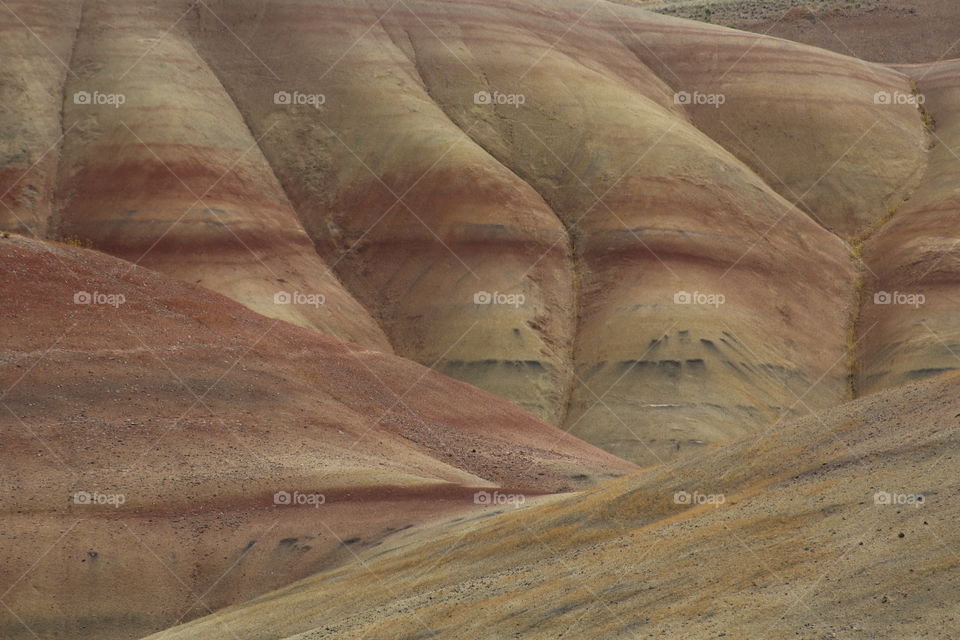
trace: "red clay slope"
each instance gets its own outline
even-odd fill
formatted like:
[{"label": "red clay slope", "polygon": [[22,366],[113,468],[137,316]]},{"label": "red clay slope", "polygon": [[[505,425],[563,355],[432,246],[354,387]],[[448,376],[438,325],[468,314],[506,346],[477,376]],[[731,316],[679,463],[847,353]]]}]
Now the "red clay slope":
[{"label": "red clay slope", "polygon": [[[508,402],[400,358],[325,338],[312,331],[260,316],[221,296],[94,252],[15,237],[0,240],[0,266],[4,294],[0,302],[0,426],[4,435],[0,461],[4,477],[0,505],[0,580],[8,609],[0,609],[0,637],[135,638],[331,566],[400,529],[473,508],[476,489],[502,487],[533,494],[578,489],[633,467],[532,417]],[[323,506],[274,504],[275,492],[324,494]],[[124,496],[120,506],[75,503],[75,493]]]}]

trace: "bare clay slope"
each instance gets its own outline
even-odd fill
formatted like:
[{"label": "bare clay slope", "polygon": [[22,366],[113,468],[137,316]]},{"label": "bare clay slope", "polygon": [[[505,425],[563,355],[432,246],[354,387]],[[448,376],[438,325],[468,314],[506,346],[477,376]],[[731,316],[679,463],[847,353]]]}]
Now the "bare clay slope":
[{"label": "bare clay slope", "polygon": [[47,233],[54,195],[59,151],[62,135],[60,114],[71,52],[80,18],[80,0],[8,0],[0,12],[0,71],[0,230],[40,236]]},{"label": "bare clay slope", "polygon": [[960,196],[957,192],[957,176],[960,169],[960,62],[955,60],[928,65],[905,67],[925,101],[923,107],[932,128],[932,147],[928,169],[914,194],[866,244],[864,258],[868,270],[858,331],[863,337],[858,374],[861,392],[868,393],[960,367],[960,316],[957,311],[960,300],[960,231],[956,222],[960,209]]},{"label": "bare clay slope", "polygon": [[[905,73],[799,44],[672,18],[605,2],[566,0],[543,7],[513,0],[340,3],[331,0],[132,3],[86,1],[67,75],[54,232],[91,241],[97,248],[226,294],[259,312],[407,357],[492,392],[605,449],[645,465],[839,402],[848,396],[848,326],[854,314],[855,275],[846,242],[900,204],[924,172],[927,140],[921,115],[913,105],[876,102],[877,93],[910,95],[911,83]],[[57,124],[48,109],[29,113],[42,92],[21,93],[4,119],[31,122],[31,128],[10,129],[13,143],[40,154],[30,132]],[[325,305],[310,304],[274,304],[274,294],[325,296]],[[123,95],[124,104],[77,104],[74,95]]]},{"label": "bare clay slope", "polygon": [[534,495],[582,488],[634,467],[537,420],[506,401],[402,359],[322,337],[312,331],[260,316],[221,296],[97,253],[13,237],[0,240],[4,294],[0,302],[0,411],[2,486],[0,490],[0,579],[5,607],[0,612],[0,638],[136,638],[335,565],[399,530],[475,510],[474,491],[501,487]]},{"label": "bare clay slope", "polygon": [[[842,239],[881,217],[916,182],[925,160],[925,133],[916,108],[875,103],[876,91],[911,91],[907,76],[886,68],[784,41],[664,17],[605,3],[564,2],[546,7],[502,0],[481,3],[423,2],[351,5],[323,2],[215,2],[199,16],[199,48],[245,116],[318,248],[355,296],[378,315],[397,352],[498,393],[606,449],[642,463],[655,463],[685,450],[748,432],[778,418],[837,403],[847,395],[846,330],[852,309],[854,274]],[[474,304],[474,294],[485,291],[524,295],[524,304]],[[724,105],[677,104],[676,94],[724,94]],[[321,94],[323,105],[277,103]]]},{"label": "bare clay slope", "polygon": [[[452,527],[446,536],[361,557],[363,562],[314,576],[240,606],[154,636],[150,640],[220,640],[237,635],[247,640],[381,638],[499,639],[504,638],[720,638],[893,640],[903,638],[953,639],[960,617],[960,571],[957,492],[960,487],[960,377],[950,375],[864,399],[744,441],[696,454],[674,464],[612,481],[581,496]],[[422,568],[443,552],[444,564],[426,573]],[[379,588],[381,576],[389,576],[390,590]]]},{"label": "bare clay slope", "polygon": [[377,324],[341,285],[317,254],[238,111],[184,34],[169,28],[185,13],[186,2],[118,3],[105,0],[86,1],[65,91],[63,119],[67,129],[60,166],[58,213],[52,225],[60,237],[75,238],[120,257],[222,293],[263,314],[317,330],[330,336],[390,352],[389,344]]}]

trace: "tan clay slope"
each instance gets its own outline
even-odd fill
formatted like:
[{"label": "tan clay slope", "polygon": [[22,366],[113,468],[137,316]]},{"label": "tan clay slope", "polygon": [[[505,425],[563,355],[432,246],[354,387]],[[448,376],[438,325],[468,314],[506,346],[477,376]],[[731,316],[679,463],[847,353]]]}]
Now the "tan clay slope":
[{"label": "tan clay slope", "polygon": [[80,3],[48,0],[5,0],[0,12],[0,144],[0,230],[40,236],[46,233],[52,210],[60,142],[62,137],[61,124],[62,95],[80,12]]},{"label": "tan clay slope", "polygon": [[960,534],[955,526],[960,510],[955,497],[960,486],[960,378],[949,375],[861,400],[751,439],[706,451],[674,464],[613,481],[580,496],[450,528],[446,537],[361,556],[361,562],[314,576],[240,606],[151,637],[156,640],[387,638],[680,638],[847,639],[951,638],[960,619],[955,593],[960,586]]},{"label": "tan clay slope", "polygon": [[[216,2],[199,15],[198,45],[249,122],[319,249],[353,293],[378,315],[398,352],[448,373],[504,395],[600,446],[641,463],[655,463],[682,450],[747,432],[780,417],[838,403],[846,393],[845,336],[853,281],[845,245],[790,202],[844,234],[881,216],[917,176],[924,163],[924,129],[916,108],[874,104],[876,91],[910,91],[907,77],[885,68],[799,45],[603,4],[565,2],[546,7],[501,0],[481,3],[413,2],[391,8],[389,1],[347,6],[328,2]],[[674,92],[702,94],[721,90],[729,101],[718,108],[675,105]],[[522,293],[525,305],[473,305],[476,290]],[[677,305],[673,296],[681,291],[721,294],[726,304]],[[275,103],[275,95],[324,95],[322,108]],[[496,94],[524,104],[484,104],[478,95]],[[739,160],[696,128],[700,127],[740,156]],[[768,142],[761,131],[783,130]]]},{"label": "tan clay slope", "polygon": [[960,162],[960,60],[905,68],[925,100],[923,107],[933,128],[933,142],[928,169],[915,193],[866,244],[864,258],[868,270],[863,298],[863,308],[857,331],[863,335],[859,373],[861,391],[867,393],[960,367],[960,316],[957,311],[960,300],[960,229],[956,223],[960,208],[957,180]]},{"label": "tan clay slope", "polygon": [[[847,395],[846,334],[855,281],[846,244],[819,224],[845,235],[878,217],[909,188],[923,166],[925,137],[920,114],[912,106],[875,104],[876,91],[910,92],[908,78],[889,69],[796,44],[586,0],[569,0],[543,7],[513,0],[342,3],[329,0],[135,4],[89,0],[77,40],[64,113],[69,132],[61,161],[57,231],[93,240],[96,247],[218,290],[259,311],[385,350],[388,341],[398,353],[511,400],[534,414],[623,457],[645,464],[839,402]],[[77,90],[126,96],[120,107],[71,103]],[[279,292],[325,294],[325,306],[271,304]],[[719,90],[726,99],[719,108],[695,103]],[[693,96],[690,105],[676,104],[678,94]]]},{"label": "tan clay slope", "polygon": [[[691,98],[688,110],[697,126],[755,170],[772,188],[840,237],[850,238],[872,223],[909,193],[925,167],[927,137],[915,105],[895,100],[884,101],[885,96],[910,95],[911,85],[903,73],[858,59],[780,39],[657,16],[644,21],[624,19],[621,31],[632,51],[676,90],[700,96],[723,95],[722,106]],[[619,13],[631,15],[630,9],[620,8]]]},{"label": "tan clay slope", "polygon": [[[4,295],[0,301],[0,374],[3,484],[0,490],[0,576],[6,607],[0,614],[0,637],[115,638],[135,638],[250,597],[341,562],[397,530],[473,510],[476,487],[529,491],[534,494],[580,489],[635,468],[535,419],[506,401],[402,359],[322,337],[311,331],[260,316],[221,296],[93,252],[13,237],[0,240]],[[325,495],[324,506],[274,504],[275,492]],[[74,503],[75,492],[125,496],[121,506]]]},{"label": "tan clay slope", "polygon": [[[310,327],[331,336],[390,352],[390,345],[376,323],[342,286],[317,254],[238,112],[186,38],[169,28],[184,11],[180,3],[117,3],[93,0],[65,3],[43,2],[11,17],[8,59],[14,62],[10,79],[2,84],[9,110],[0,119],[9,130],[11,153],[7,153],[0,189],[7,191],[4,228],[71,239],[228,295],[260,313]],[[32,66],[21,62],[19,47],[27,40],[27,51],[66,36],[72,50],[44,53],[52,69],[26,58]],[[55,211],[51,214],[52,183],[58,155],[60,167]],[[49,21],[64,26],[59,31],[44,28]],[[64,136],[59,142],[61,107]],[[32,170],[22,164],[28,161],[39,162]]]}]

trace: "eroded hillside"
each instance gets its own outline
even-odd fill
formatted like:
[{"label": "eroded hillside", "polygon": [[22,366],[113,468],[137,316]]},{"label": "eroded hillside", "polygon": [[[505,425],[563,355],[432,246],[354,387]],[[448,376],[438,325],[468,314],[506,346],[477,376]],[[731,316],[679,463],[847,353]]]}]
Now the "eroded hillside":
[{"label": "eroded hillside", "polygon": [[[547,8],[506,0],[476,4],[445,2],[177,2],[128,4],[89,0],[82,3],[12,3],[3,23],[14,65],[9,72],[3,224],[9,229],[71,239],[227,295],[261,313],[414,360],[510,399],[528,411],[618,455],[646,464],[840,402],[848,396],[855,308],[858,271],[847,244],[911,195],[923,175],[930,136],[915,105],[877,101],[876,95],[910,95],[914,88],[904,72],[794,43],[652,14],[620,5],[569,0]],[[39,78],[22,84],[32,63]]]},{"label": "eroded hillside", "polygon": [[135,639],[343,562],[401,530],[477,511],[475,492],[500,490],[538,495],[577,490],[634,467],[530,416],[511,403],[400,358],[320,336],[315,332],[261,316],[219,295],[96,252],[14,237],[0,239],[0,270],[5,282],[0,306],[0,370],[3,482],[0,486],[0,582],[5,613],[0,616],[0,638]]}]

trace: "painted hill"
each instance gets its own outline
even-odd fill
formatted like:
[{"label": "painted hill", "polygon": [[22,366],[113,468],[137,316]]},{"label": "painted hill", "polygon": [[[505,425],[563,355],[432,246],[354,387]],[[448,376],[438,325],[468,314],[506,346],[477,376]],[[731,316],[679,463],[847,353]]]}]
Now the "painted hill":
[{"label": "painted hill", "polygon": [[361,549],[378,546],[394,532],[477,510],[474,493],[499,489],[542,494],[580,489],[634,467],[533,418],[510,403],[401,358],[319,336],[312,331],[262,317],[221,296],[98,253],[14,237],[0,239],[4,294],[0,304],[0,367],[3,485],[0,489],[0,582],[4,587],[0,637],[9,638],[58,637],[81,638],[135,638],[255,595],[352,558]]},{"label": "painted hill", "polygon": [[858,315],[858,266],[849,245],[900,204],[923,177],[931,137],[915,105],[876,102],[877,93],[910,95],[908,73],[803,45],[659,15],[619,5],[568,0],[547,7],[511,0],[467,4],[432,0],[345,5],[327,0],[130,3],[88,1],[13,3],[3,26],[15,64],[5,85],[3,227],[78,242],[222,293],[263,314],[420,362],[493,393],[619,456],[647,465],[848,399],[859,336],[847,337]]}]

